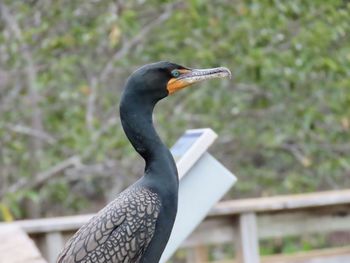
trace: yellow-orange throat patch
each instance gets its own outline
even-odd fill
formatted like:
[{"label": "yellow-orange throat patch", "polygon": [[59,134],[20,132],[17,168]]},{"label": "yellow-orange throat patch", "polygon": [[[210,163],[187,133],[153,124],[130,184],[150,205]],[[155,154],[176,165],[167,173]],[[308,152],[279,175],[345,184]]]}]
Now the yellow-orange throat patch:
[{"label": "yellow-orange throat patch", "polygon": [[174,78],[172,78],[168,81],[167,85],[167,89],[169,93],[170,94],[171,94],[181,89],[182,89],[191,84],[183,80]]}]

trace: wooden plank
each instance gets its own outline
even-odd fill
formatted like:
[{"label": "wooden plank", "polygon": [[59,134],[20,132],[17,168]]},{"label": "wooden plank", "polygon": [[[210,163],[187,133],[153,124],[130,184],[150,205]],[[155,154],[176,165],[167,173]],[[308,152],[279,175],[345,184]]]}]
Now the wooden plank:
[{"label": "wooden plank", "polygon": [[231,218],[209,218],[202,222],[188,238],[182,243],[181,247],[193,247],[202,245],[219,244],[228,243],[232,242],[237,230],[235,229],[234,220]]},{"label": "wooden plank", "polygon": [[185,262],[188,263],[193,263],[195,259],[195,255],[193,249],[194,248],[188,248],[186,252],[186,258]]},{"label": "wooden plank", "polygon": [[[299,252],[291,254],[285,255],[277,255],[265,256],[261,257],[261,263],[343,263],[350,262],[350,246],[335,248],[322,249],[304,252]],[[231,259],[225,260],[210,262],[211,263],[238,263],[236,260]],[[210,263],[208,262],[202,262],[205,263]]]},{"label": "wooden plank", "polygon": [[209,261],[209,254],[208,247],[206,246],[197,246],[188,250],[186,260],[187,263],[201,263]]},{"label": "wooden plank", "polygon": [[329,233],[337,231],[350,231],[350,208],[348,214],[344,213],[332,213],[331,209],[328,211],[302,211],[272,214],[262,214],[258,216],[259,239],[289,236],[298,236],[309,233]]},{"label": "wooden plank", "polygon": [[238,262],[243,263],[260,263],[259,254],[259,247],[257,229],[256,215],[253,213],[245,213],[240,216],[239,221],[239,230],[237,238],[237,243],[236,250],[237,258]]},{"label": "wooden plank", "polygon": [[46,244],[46,249],[45,254],[47,259],[49,263],[55,263],[59,254],[63,248],[64,247],[64,243],[63,238],[61,232],[50,232],[45,235]]},{"label": "wooden plank", "polygon": [[221,202],[213,208],[210,214],[212,216],[233,215],[248,212],[268,212],[282,210],[303,209],[313,207],[331,206],[333,205],[350,204],[350,190],[338,190],[334,191],[330,191],[293,195],[278,196],[262,198],[256,198],[240,200],[234,200]]},{"label": "wooden plank", "polygon": [[[83,224],[87,223],[95,214],[85,214],[87,215],[70,216],[40,219],[28,220],[19,220],[10,224],[15,224],[29,234],[34,234],[61,231],[59,232],[71,231],[75,231],[80,228]],[[0,227],[8,225],[8,223],[0,223]]]},{"label": "wooden plank", "polygon": [[19,228],[13,225],[8,225],[5,227],[0,227],[0,235],[1,239],[0,248],[0,263],[20,263],[24,262],[29,263],[47,263],[42,257],[39,251],[32,240],[31,240],[26,233]]},{"label": "wooden plank", "polygon": [[[211,211],[209,215],[211,218],[219,216],[230,216],[248,212],[256,212],[267,213],[284,210],[289,210],[313,208],[317,207],[341,205],[342,204],[350,204],[350,190],[339,190],[337,191],[331,191],[305,194],[280,196],[263,198],[259,198],[240,200],[227,201],[218,203]],[[43,233],[53,231],[75,231],[88,221],[94,214],[84,215],[52,218],[31,220],[26,220],[16,221],[17,224],[28,233]],[[0,225],[6,225],[6,223],[0,223]]]},{"label": "wooden plank", "polygon": [[[259,229],[258,234],[258,238],[276,237],[280,237],[288,235],[299,235],[305,233],[340,231],[345,231],[350,230],[350,190],[342,190],[317,193],[256,199],[228,201],[216,205],[211,214],[184,243],[184,247],[190,247],[210,244],[227,243],[234,241],[239,232],[234,218],[238,218],[240,214],[252,214],[252,212],[257,212],[257,221]],[[60,232],[64,235],[73,233],[94,215],[86,215],[57,218],[50,218],[46,219],[17,221],[16,224],[28,233],[32,234],[41,241],[46,232]],[[240,225],[240,231],[250,229],[242,225],[241,220],[236,220]],[[11,225],[2,223],[0,226],[7,227]]]},{"label": "wooden plank", "polygon": [[[258,234],[259,239],[272,238],[288,236],[297,236],[309,233],[328,233],[336,231],[350,231],[350,209],[348,210],[349,214],[338,212],[342,210],[333,210],[329,208],[323,210],[301,211],[265,214],[257,214]],[[182,247],[192,247],[201,245],[220,244],[234,242],[237,235],[237,229],[234,218],[229,217],[225,218],[218,218],[208,218],[201,224],[181,246]]]},{"label": "wooden plank", "polygon": [[298,259],[294,257],[296,256],[289,256],[289,258],[277,258],[272,257],[266,258],[262,260],[262,263],[346,263],[350,262],[350,255],[333,255],[335,256],[320,257],[322,258],[316,257],[318,258],[312,258]]},{"label": "wooden plank", "polygon": [[341,248],[337,248],[325,249],[316,250],[305,252],[299,252],[287,255],[278,255],[268,256],[262,257],[262,263],[341,263],[350,262],[350,247],[345,247]]},{"label": "wooden plank", "polygon": [[[350,214],[331,214],[327,215],[327,210],[324,215],[314,210],[309,212],[305,211],[270,213],[258,214],[259,238],[278,237],[289,235],[298,235],[304,233],[327,232],[335,231],[350,230]],[[196,246],[200,244],[205,244],[224,243],[231,242],[235,234],[231,217],[224,218],[212,217],[205,220],[183,244],[182,247],[192,246]],[[17,225],[30,234],[33,233],[37,234],[42,233],[60,231],[72,231],[73,234],[79,227],[90,219],[92,215],[85,215],[81,216],[76,216],[61,218],[31,220],[17,221]]]}]

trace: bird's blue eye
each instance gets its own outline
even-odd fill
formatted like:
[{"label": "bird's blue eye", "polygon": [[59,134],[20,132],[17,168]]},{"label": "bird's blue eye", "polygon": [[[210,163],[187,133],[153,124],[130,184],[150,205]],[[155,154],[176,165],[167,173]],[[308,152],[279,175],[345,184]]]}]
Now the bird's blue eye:
[{"label": "bird's blue eye", "polygon": [[180,76],[180,72],[177,70],[173,70],[171,73],[173,77],[179,77]]}]

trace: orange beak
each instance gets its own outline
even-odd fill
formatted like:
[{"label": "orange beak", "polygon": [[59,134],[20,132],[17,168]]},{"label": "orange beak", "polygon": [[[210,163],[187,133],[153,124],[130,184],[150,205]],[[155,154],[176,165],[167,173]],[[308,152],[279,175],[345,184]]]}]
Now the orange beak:
[{"label": "orange beak", "polygon": [[167,84],[167,89],[170,95],[177,91],[186,87],[205,80],[216,78],[220,78],[229,77],[231,78],[231,74],[230,70],[224,67],[217,67],[219,68],[201,69],[181,69],[179,70],[180,74],[179,77],[175,78],[175,77],[170,79]]}]

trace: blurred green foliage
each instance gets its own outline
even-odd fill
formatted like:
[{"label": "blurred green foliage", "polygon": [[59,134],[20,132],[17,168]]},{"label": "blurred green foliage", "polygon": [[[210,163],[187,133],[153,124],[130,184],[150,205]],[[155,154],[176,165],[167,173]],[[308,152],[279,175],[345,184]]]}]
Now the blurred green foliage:
[{"label": "blurred green foliage", "polygon": [[[227,66],[232,70],[234,80],[212,81],[184,91],[161,102],[155,114],[157,128],[169,146],[188,128],[212,127],[220,136],[212,150],[213,154],[238,176],[239,180],[229,197],[261,196],[350,187],[350,4],[346,1],[271,1],[211,1],[197,0],[173,2],[156,0],[140,1],[81,0],[77,1],[61,0],[33,1],[5,0],[1,5],[0,38],[0,187],[2,194],[2,211],[10,209],[15,217],[31,216],[22,200],[28,198],[40,206],[37,216],[72,213],[96,206],[134,181],[142,173],[142,164],[127,141],[120,126],[117,106],[125,79],[137,66],[160,60],[168,60],[191,67]],[[27,183],[11,193],[7,189],[21,180],[28,182],[35,181],[39,173],[49,169],[72,156],[79,156],[81,163],[58,172],[43,184],[27,187]]]}]

